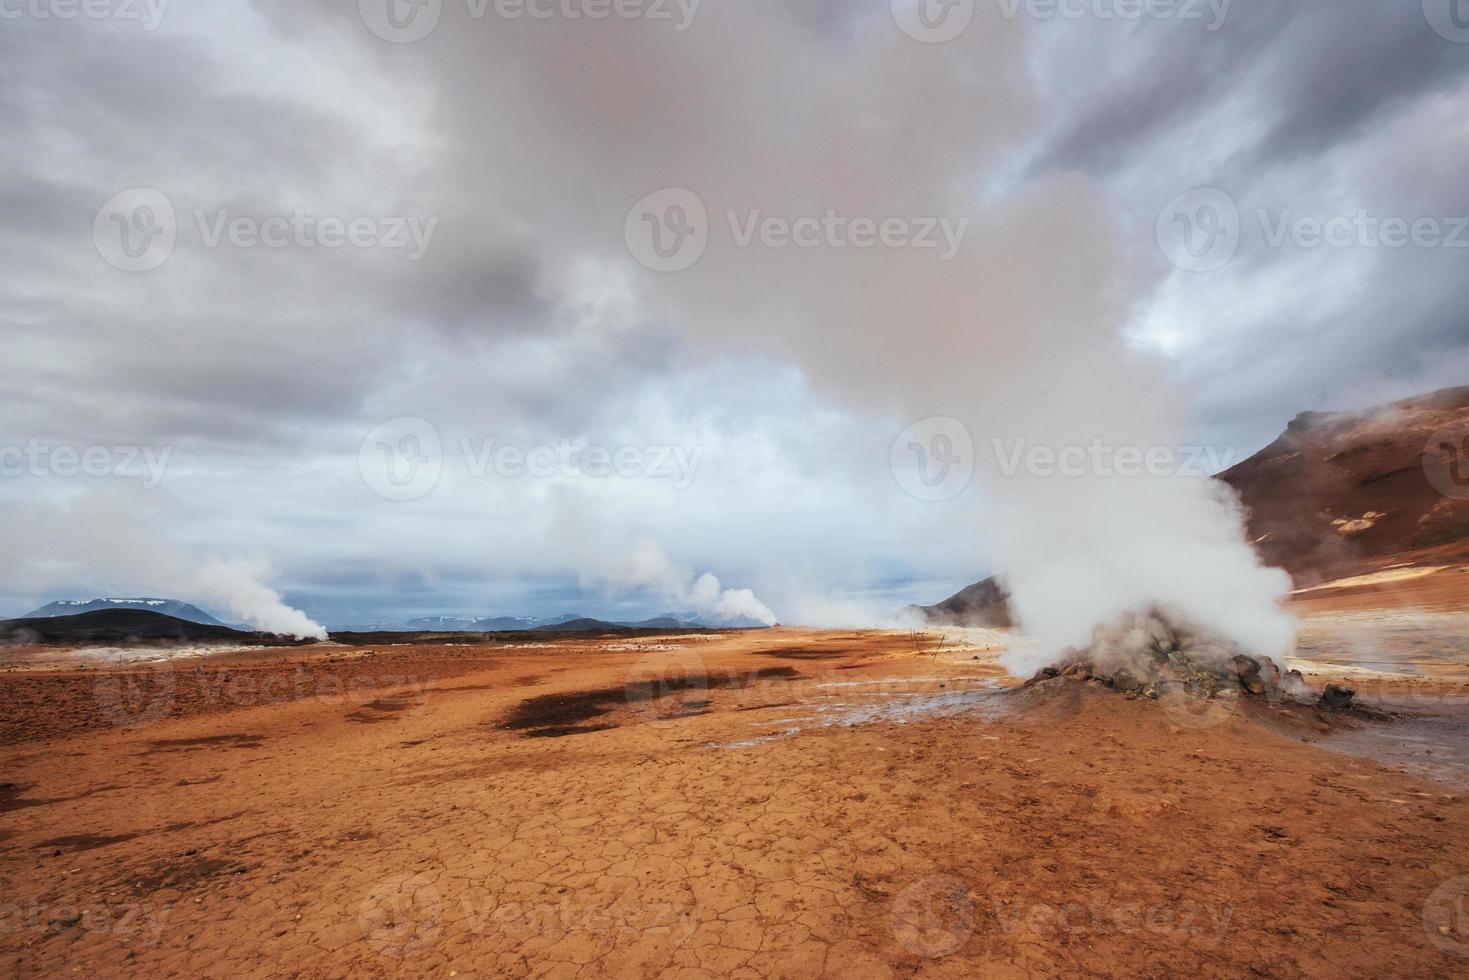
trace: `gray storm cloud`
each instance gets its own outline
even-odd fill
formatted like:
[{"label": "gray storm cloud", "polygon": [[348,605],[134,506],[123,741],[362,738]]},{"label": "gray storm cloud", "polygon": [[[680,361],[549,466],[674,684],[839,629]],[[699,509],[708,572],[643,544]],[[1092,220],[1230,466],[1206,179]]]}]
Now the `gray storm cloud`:
[{"label": "gray storm cloud", "polygon": [[[533,230],[542,261],[571,256],[634,269],[636,293],[648,319],[675,324],[708,351],[762,349],[795,359],[814,381],[859,411],[958,417],[982,448],[994,437],[1047,445],[1178,446],[1187,424],[1187,398],[1120,340],[1127,309],[1144,284],[1119,262],[1115,219],[1097,185],[1075,174],[1040,175],[999,200],[983,193],[1008,163],[1002,150],[1034,129],[1023,26],[982,11],[964,38],[949,44],[920,44],[897,29],[884,6],[866,9],[839,34],[816,31],[781,2],[706,5],[692,29],[678,34],[649,22],[479,23],[446,4],[439,29],[411,46],[380,43],[346,19],[381,71],[432,90],[433,124],[446,138],[432,167],[435,183],[485,226]],[[1019,613],[1047,654],[1084,642],[1097,624],[1153,604],[1260,653],[1279,654],[1292,642],[1292,622],[1279,606],[1288,579],[1259,565],[1241,532],[1235,505],[1207,480],[1168,476],[1056,479],[1023,472],[1004,476],[981,447],[977,461],[990,507],[982,528],[967,529],[1012,588]],[[755,211],[793,221],[803,216],[968,219],[963,244],[952,261],[917,248],[783,248],[744,243],[723,218]],[[623,234],[632,205],[663,187],[691,190],[708,214],[706,252],[690,268],[646,273],[630,261]]]},{"label": "gray storm cloud", "polygon": [[[390,0],[175,4],[152,32],[127,21],[13,19],[0,34],[0,60],[14,68],[0,97],[0,255],[9,271],[0,316],[9,371],[0,380],[0,449],[39,438],[54,444],[174,447],[155,533],[191,575],[212,555],[269,554],[295,593],[352,606],[349,622],[379,616],[366,592],[386,582],[454,583],[468,602],[520,602],[524,583],[568,582],[595,563],[594,547],[545,548],[544,483],[467,480],[455,472],[423,506],[388,504],[362,487],[354,454],[364,434],[402,414],[432,418],[446,437],[707,446],[696,482],[676,495],[649,481],[582,483],[579,504],[596,524],[648,523],[692,589],[702,568],[756,592],[788,622],[872,622],[898,604],[933,598],[988,566],[1005,571],[1032,626],[1071,644],[1087,622],[1148,596],[1256,631],[1262,647],[1286,632],[1264,597],[1281,587],[1236,545],[1232,504],[1192,481],[998,473],[991,445],[1168,445],[1204,434],[1222,450],[1263,445],[1296,410],[1369,404],[1460,381],[1469,356],[1461,250],[1270,250],[1247,240],[1230,266],[1206,277],[1167,270],[1152,235],[1159,209],[1180,191],[1213,183],[1253,213],[1464,215],[1466,48],[1430,25],[1423,4],[1328,0],[1229,6],[1225,22],[1035,18],[1032,5],[980,2],[969,28],[945,44],[922,44],[897,27],[888,1],[707,0],[667,19],[561,16],[593,5],[557,0],[552,18],[503,18],[494,2],[396,3],[395,18],[439,14],[427,36],[403,45],[374,36],[365,18]],[[301,209],[314,216],[439,219],[418,261],[385,249],[244,249],[206,244],[195,215],[288,216]],[[988,512],[977,522],[978,493],[931,505],[903,498],[882,466],[895,429],[933,414],[963,419],[971,434]],[[177,249],[161,268],[129,275],[104,263],[89,234],[101,202],[138,185],[165,190],[182,221]],[[635,203],[664,188],[687,188],[707,212],[708,248],[691,268],[656,275],[635,262],[623,237]],[[959,248],[827,247],[826,220],[936,219]],[[82,588],[87,552],[64,581],[48,540],[7,552],[16,611],[43,587]],[[0,483],[0,501],[10,512],[71,499],[80,485],[51,474]],[[773,247],[765,232],[814,220],[822,248]]]}]

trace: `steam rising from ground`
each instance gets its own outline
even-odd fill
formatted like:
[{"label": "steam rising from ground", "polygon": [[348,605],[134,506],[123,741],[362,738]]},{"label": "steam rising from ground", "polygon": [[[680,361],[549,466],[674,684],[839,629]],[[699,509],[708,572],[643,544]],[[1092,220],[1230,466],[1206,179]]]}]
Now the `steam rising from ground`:
[{"label": "steam rising from ground", "polygon": [[[322,6],[323,14],[371,50],[377,66],[433,105],[433,125],[454,136],[421,184],[437,213],[475,215],[549,270],[563,269],[567,255],[629,271],[642,318],[676,325],[708,349],[760,349],[793,359],[824,389],[874,417],[957,417],[973,434],[988,511],[981,528],[953,528],[956,540],[973,539],[976,568],[987,562],[1000,572],[1040,662],[1089,641],[1094,628],[1152,608],[1257,654],[1280,655],[1292,643],[1292,621],[1280,607],[1289,579],[1257,562],[1227,491],[1198,476],[1056,476],[1002,471],[991,445],[1022,440],[1057,452],[1099,440],[1111,448],[1177,448],[1187,430],[1188,399],[1119,336],[1133,304],[1159,272],[1156,255],[1129,265],[1102,192],[1082,175],[1055,172],[1017,182],[1005,152],[1034,134],[1038,96],[1026,60],[1026,23],[982,4],[963,37],[945,44],[921,44],[896,29],[886,2],[832,13],[841,24],[817,23],[805,4],[746,0],[704,7],[687,32],[616,20],[476,23],[446,4],[439,29],[415,45],[383,45],[366,34],[350,6]],[[932,250],[892,247],[800,248],[741,243],[729,224],[757,212],[792,220],[808,217],[969,219],[967,235],[952,262]],[[688,188],[708,208],[708,248],[693,266],[671,274],[646,271],[630,261],[624,235],[633,204],[662,188]],[[600,578],[662,588],[670,598],[774,620],[755,598],[677,569],[658,551],[635,555],[625,567]]]},{"label": "steam rising from ground", "polygon": [[720,623],[749,619],[767,626],[776,625],[777,617],[750,589],[726,589],[713,573],[705,573],[696,577],[691,571],[675,563],[655,541],[645,535],[629,546],[615,548],[602,559],[598,570],[583,575],[583,584],[617,590],[640,589],[655,592],[681,612],[692,611]]},{"label": "steam rising from ground", "polygon": [[77,499],[70,507],[18,504],[4,510],[0,525],[12,561],[0,569],[0,588],[17,595],[37,595],[63,588],[89,590],[94,593],[143,592],[194,602],[241,620],[256,630],[303,638],[326,639],[326,630],[301,612],[286,605],[278,593],[265,584],[274,574],[269,562],[258,558],[200,559],[189,548],[168,540],[157,528],[146,505],[127,496],[94,494]]},{"label": "steam rising from ground", "polygon": [[1294,644],[1293,620],[1280,604],[1292,585],[1285,571],[1264,568],[1244,539],[1238,502],[1230,487],[1204,477],[1152,476],[1133,479],[1100,478],[1075,482],[1033,479],[997,484],[997,500],[1007,515],[992,532],[993,547],[1019,623],[1039,641],[1035,647],[1006,653],[1007,668],[1025,675],[1055,660],[1061,651],[1098,642],[1093,630],[1104,627],[1103,645],[1116,648],[1125,638],[1142,639],[1129,622],[1156,622],[1156,617],[1133,621],[1132,614],[1155,614],[1188,633],[1235,645],[1249,654],[1281,658]]},{"label": "steam rising from ground", "polygon": [[262,560],[238,559],[230,560],[210,559],[199,569],[194,580],[196,593],[227,609],[234,616],[263,631],[303,638],[327,639],[327,631],[303,613],[286,605],[279,593],[263,583],[271,573],[269,563]]},{"label": "steam rising from ground", "polygon": [[1146,678],[1157,663],[1168,659],[1170,655],[1196,667],[1221,673],[1231,672],[1232,660],[1240,652],[1234,645],[1205,633],[1198,633],[1178,627],[1174,618],[1158,611],[1144,613],[1129,613],[1095,629],[1084,654],[1101,676],[1114,676],[1124,672],[1134,678]]},{"label": "steam rising from ground", "polygon": [[703,573],[686,593],[686,598],[676,599],[681,603],[687,603],[696,611],[709,613],[719,620],[729,621],[746,618],[755,620],[766,626],[776,625],[776,618],[773,612],[758,599],[750,589],[726,589],[722,587],[719,579],[711,573]]}]

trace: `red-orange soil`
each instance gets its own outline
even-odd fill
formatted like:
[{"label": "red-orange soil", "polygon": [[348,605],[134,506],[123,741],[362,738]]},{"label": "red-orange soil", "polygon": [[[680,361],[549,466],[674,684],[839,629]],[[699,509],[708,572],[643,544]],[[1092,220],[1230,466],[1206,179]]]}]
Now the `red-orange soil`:
[{"label": "red-orange soil", "polygon": [[[1453,769],[1413,771],[1329,747],[1373,724],[1237,702],[1208,711],[1074,686],[1061,694],[1015,691],[980,636],[778,631],[647,641],[588,640],[541,646],[289,649],[147,665],[46,667],[37,651],[0,677],[4,724],[0,761],[0,960],[6,975],[747,977],[1042,976],[1444,976],[1469,974],[1469,789]],[[1447,656],[1430,675],[1414,670],[1418,709],[1454,715],[1469,694],[1469,661]],[[1320,609],[1308,678],[1332,679],[1330,610]],[[1376,674],[1379,694],[1410,678]]]}]

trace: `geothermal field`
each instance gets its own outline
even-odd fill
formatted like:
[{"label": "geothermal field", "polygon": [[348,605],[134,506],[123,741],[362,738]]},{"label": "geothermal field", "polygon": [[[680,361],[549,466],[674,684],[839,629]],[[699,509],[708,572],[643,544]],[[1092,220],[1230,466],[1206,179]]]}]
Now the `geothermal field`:
[{"label": "geothermal field", "polygon": [[[135,649],[94,655],[43,648],[12,651],[0,680],[6,711],[0,751],[0,872],[6,888],[0,954],[7,975],[751,977],[1040,976],[1447,976],[1462,972],[1469,884],[1462,855],[1469,832],[1469,621],[1469,575],[1455,569],[1396,586],[1348,586],[1309,601],[1297,654],[1280,666],[1299,670],[1309,691],[1255,695],[1240,684],[1209,697],[1119,691],[1081,674],[1022,685],[996,659],[1021,637],[988,629],[841,632],[787,629],[509,642],[342,642],[163,659]],[[1320,700],[1328,684],[1356,692],[1350,705]]]},{"label": "geothermal field", "polygon": [[473,978],[859,980],[867,978],[1469,978],[1469,0],[0,0],[0,978]]}]

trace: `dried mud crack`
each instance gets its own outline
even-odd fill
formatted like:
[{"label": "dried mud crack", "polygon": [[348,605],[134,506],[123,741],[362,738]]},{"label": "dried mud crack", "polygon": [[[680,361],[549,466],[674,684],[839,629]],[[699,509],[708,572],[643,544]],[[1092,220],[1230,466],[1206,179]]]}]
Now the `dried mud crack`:
[{"label": "dried mud crack", "polygon": [[[985,693],[1004,677],[993,659],[955,645],[945,656],[917,654],[908,634],[792,634],[726,637],[659,652],[581,640],[507,655],[422,698],[425,685],[374,686],[355,699],[296,698],[30,742],[0,750],[10,780],[0,790],[0,863],[12,908],[0,937],[0,963],[7,975],[322,975],[790,977],[1260,975],[1285,977],[1451,975],[1462,966],[1423,918],[1439,889],[1466,875],[1467,791],[1311,745],[1293,727],[1262,724],[1248,709],[1207,716],[1208,728],[1169,710],[1169,701],[1060,677],[1006,694]],[[771,667],[775,647],[841,651],[842,657]],[[349,716],[358,710],[391,722],[361,725]],[[391,653],[397,677],[415,653]]]}]

